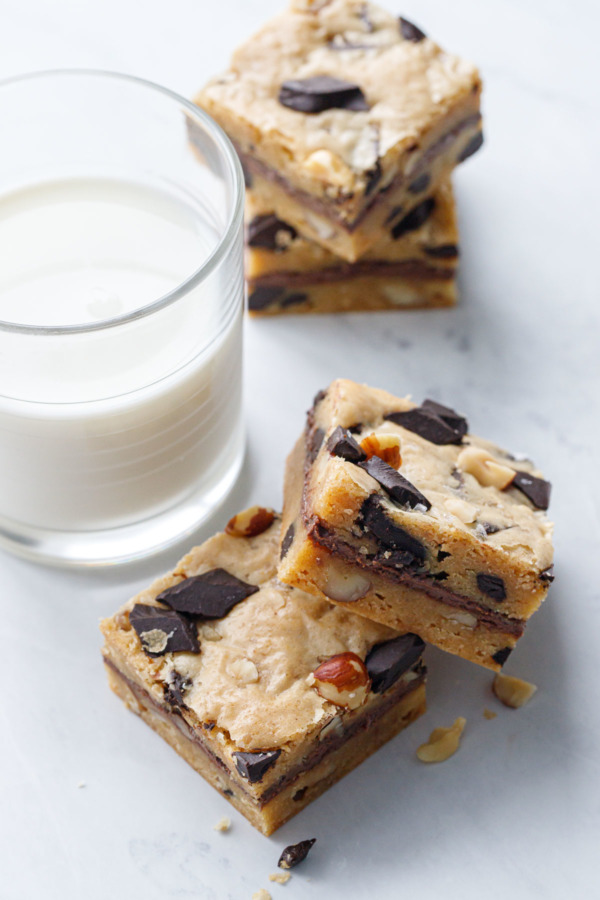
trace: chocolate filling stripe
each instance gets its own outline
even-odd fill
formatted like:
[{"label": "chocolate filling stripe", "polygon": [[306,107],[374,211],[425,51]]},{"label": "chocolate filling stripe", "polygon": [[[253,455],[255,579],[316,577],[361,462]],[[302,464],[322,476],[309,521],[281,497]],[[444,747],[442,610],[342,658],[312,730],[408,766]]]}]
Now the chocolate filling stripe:
[{"label": "chocolate filling stripe", "polygon": [[475,601],[449,590],[426,574],[418,574],[406,569],[396,569],[382,565],[375,560],[361,554],[348,544],[340,539],[336,533],[316,517],[311,520],[303,516],[308,537],[316,544],[321,546],[350,563],[372,572],[387,581],[392,581],[424,593],[447,606],[471,613],[477,617],[479,623],[492,627],[507,634],[519,637],[524,633],[525,622],[520,619],[507,617],[480,605]]},{"label": "chocolate filling stripe", "polygon": [[[390,183],[370,194],[368,201],[363,205],[353,220],[344,219],[331,203],[293,186],[288,180],[262,161],[243,151],[239,145],[234,142],[234,146],[246,171],[264,178],[278,185],[291,197],[306,207],[321,215],[349,233],[353,232],[372,209],[385,201],[387,192],[397,190],[404,181],[404,172],[399,172]],[[474,113],[461,120],[448,132],[424,150],[423,157],[424,165],[446,150],[449,144],[454,142],[464,130],[480,122],[482,116],[478,113]],[[342,198],[342,203],[349,198]]]},{"label": "chocolate filling stripe", "polygon": [[309,271],[276,271],[248,280],[252,287],[265,286],[298,287],[308,285],[326,283],[370,276],[383,277],[403,277],[420,280],[425,279],[448,280],[455,276],[455,268],[440,268],[430,266],[418,260],[405,260],[396,262],[378,261],[361,261],[351,264],[335,266]]}]

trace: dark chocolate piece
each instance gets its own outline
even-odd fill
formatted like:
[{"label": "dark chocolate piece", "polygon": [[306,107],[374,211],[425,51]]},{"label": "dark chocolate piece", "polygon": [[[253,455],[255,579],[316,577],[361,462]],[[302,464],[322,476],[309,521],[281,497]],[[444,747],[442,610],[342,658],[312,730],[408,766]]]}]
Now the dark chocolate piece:
[{"label": "dark chocolate piece", "polygon": [[290,306],[297,305],[303,303],[308,299],[308,294],[301,292],[294,292],[285,296],[280,300],[280,304],[281,308],[286,308]]},{"label": "dark chocolate piece", "polygon": [[457,163],[461,163],[474,154],[480,149],[484,141],[483,132],[481,130],[470,139],[457,158]]},{"label": "dark chocolate piece", "polygon": [[420,42],[426,38],[426,34],[413,23],[401,16],[399,19],[400,32],[405,39],[416,43]]},{"label": "dark chocolate piece", "polygon": [[413,508],[419,505],[423,505],[427,511],[432,505],[425,496],[409,481],[395,469],[376,455],[358,464],[375,479],[392,499],[399,504]]},{"label": "dark chocolate piece", "polygon": [[293,110],[311,114],[334,108],[341,108],[351,111],[367,111],[369,106],[359,86],[327,75],[317,75],[305,79],[285,81],[281,86],[278,99],[281,104]]},{"label": "dark chocolate piece", "polygon": [[544,510],[548,509],[550,498],[551,486],[550,482],[519,470],[515,475],[514,479],[508,487],[516,487],[528,498],[535,507]]},{"label": "dark chocolate piece", "polygon": [[364,501],[361,509],[361,521],[366,530],[372,533],[382,545],[393,550],[407,551],[417,559],[423,561],[426,555],[426,549],[422,543],[394,522],[385,512],[377,496],[373,494]]},{"label": "dark chocolate piece", "polygon": [[217,568],[199,575],[187,578],[156,596],[158,600],[167,604],[175,610],[205,619],[217,619],[226,616],[235,605],[258,591],[260,587],[243,582],[222,568]]},{"label": "dark chocolate piece", "polygon": [[411,668],[422,655],[426,644],[416,634],[408,633],[397,638],[375,645],[368,654],[365,660],[365,665],[371,681],[371,690],[375,693],[383,693],[397,681],[399,677]]},{"label": "dark chocolate piece", "polygon": [[504,582],[502,578],[498,576],[485,573],[477,573],[477,584],[480,591],[490,597],[498,601],[503,601],[506,597],[506,590]]},{"label": "dark chocolate piece", "polygon": [[393,239],[397,239],[407,233],[419,229],[425,223],[432,213],[435,207],[435,199],[431,197],[424,200],[416,206],[408,213],[395,225],[391,228],[391,234]]},{"label": "dark chocolate piece", "polygon": [[554,581],[555,577],[554,570],[554,565],[552,565],[541,572],[539,576],[540,580],[548,584],[550,584]]},{"label": "dark chocolate piece", "polygon": [[251,783],[256,783],[261,781],[264,775],[276,762],[282,750],[277,750],[254,752],[234,752],[236,767],[240,775]]},{"label": "dark chocolate piece", "polygon": [[446,551],[440,550],[437,553],[437,559],[438,561],[442,561],[446,558],[450,557],[451,553]]},{"label": "dark chocolate piece", "polygon": [[259,286],[252,291],[248,298],[248,309],[254,311],[258,311],[275,304],[285,293],[285,288],[280,286],[273,287],[265,286]]},{"label": "dark chocolate piece", "polygon": [[412,553],[407,550],[395,550],[388,549],[377,554],[375,561],[381,565],[396,569],[403,569],[409,566],[413,566],[419,562]]},{"label": "dark chocolate piece", "polygon": [[321,447],[326,433],[320,428],[315,428],[309,435],[307,442],[307,459],[310,464],[312,464],[316,458]]},{"label": "dark chocolate piece", "polygon": [[176,707],[180,707],[184,705],[184,694],[188,691],[191,686],[192,682],[176,670],[172,670],[169,676],[169,680],[164,684],[163,688],[165,700],[170,706]]},{"label": "dark chocolate piece", "polygon": [[431,179],[429,173],[424,172],[411,182],[408,186],[408,191],[413,194],[421,193],[429,187]]},{"label": "dark chocolate piece", "polygon": [[426,409],[417,407],[407,411],[393,412],[383,417],[417,434],[422,438],[438,445],[457,444],[462,443],[462,434],[450,425],[443,419]]},{"label": "dark chocolate piece", "polygon": [[247,230],[247,244],[251,247],[257,247],[275,251],[285,250],[285,246],[277,241],[277,236],[280,234],[287,235],[291,241],[297,236],[297,232],[294,227],[281,220],[273,214],[255,216],[248,225]]},{"label": "dark chocolate piece", "polygon": [[349,431],[338,425],[332,433],[329,438],[326,445],[327,449],[331,454],[342,458],[349,462],[356,463],[366,460],[366,455],[365,453]]},{"label": "dark chocolate piece", "polygon": [[228,797],[230,797],[234,796],[233,791],[227,788],[226,787],[223,791],[223,794]]},{"label": "dark chocolate piece", "polygon": [[512,652],[512,648],[506,647],[495,652],[492,656],[492,658],[498,665],[503,666],[506,661]]},{"label": "dark chocolate piece", "polygon": [[293,542],[295,533],[295,527],[293,521],[288,528],[282,541],[281,545],[280,554],[280,558],[282,559],[286,556],[289,549]]},{"label": "dark chocolate piece", "polygon": [[425,247],[424,250],[425,254],[433,258],[446,259],[456,259],[459,255],[459,251],[457,245],[453,244],[446,244],[444,245],[440,245],[436,247]]},{"label": "dark chocolate piece", "polygon": [[458,413],[454,410],[435,401],[430,399],[425,399],[420,407],[435,415],[442,420],[462,436],[466,435],[468,431],[468,423],[466,418]]},{"label": "dark chocolate piece", "polygon": [[199,653],[200,649],[196,629],[193,623],[186,617],[173,610],[145,604],[136,604],[129,613],[129,621],[139,637],[144,651],[150,658],[155,658],[166,653],[183,651],[193,653]]},{"label": "dark chocolate piece", "polygon": [[316,839],[306,839],[296,844],[287,846],[283,851],[278,862],[278,867],[285,869],[290,869],[296,866],[303,861],[316,841]]}]

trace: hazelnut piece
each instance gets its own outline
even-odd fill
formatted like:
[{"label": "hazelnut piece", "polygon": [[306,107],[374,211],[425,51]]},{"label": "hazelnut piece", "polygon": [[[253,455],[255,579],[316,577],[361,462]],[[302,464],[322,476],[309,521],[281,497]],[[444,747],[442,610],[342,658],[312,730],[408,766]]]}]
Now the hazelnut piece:
[{"label": "hazelnut piece", "polygon": [[506,706],[515,709],[522,707],[531,699],[537,690],[537,686],[516,677],[505,675],[500,673],[495,676],[493,683],[493,691],[497,698]]},{"label": "hazelnut piece", "polygon": [[515,470],[501,464],[484,449],[473,446],[467,446],[459,453],[456,463],[458,468],[474,476],[483,487],[492,486],[500,490],[505,489],[515,478]]},{"label": "hazelnut piece", "polygon": [[345,652],[331,657],[320,665],[312,674],[312,683],[321,697],[339,706],[355,709],[359,707],[366,701],[370,686],[370,681],[366,667],[363,661],[354,652]]},{"label": "hazelnut piece", "polygon": [[273,510],[269,508],[265,508],[255,505],[239,513],[230,519],[225,528],[225,532],[229,535],[236,537],[253,537],[259,535],[270,527],[274,520],[275,514]]},{"label": "hazelnut piece", "polygon": [[391,433],[372,433],[363,439],[360,446],[365,453],[368,459],[375,455],[391,466],[396,469],[400,467],[402,459],[400,449],[401,444],[399,436]]}]

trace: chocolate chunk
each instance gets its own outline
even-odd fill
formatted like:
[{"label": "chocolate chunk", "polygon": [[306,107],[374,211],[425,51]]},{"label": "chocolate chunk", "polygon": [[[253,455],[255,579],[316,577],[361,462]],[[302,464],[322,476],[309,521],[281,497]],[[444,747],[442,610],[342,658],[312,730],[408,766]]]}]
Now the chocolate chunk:
[{"label": "chocolate chunk", "polygon": [[415,556],[407,550],[392,550],[388,549],[383,552],[378,553],[375,558],[377,563],[384,566],[392,568],[406,568],[419,563]]},{"label": "chocolate chunk", "polygon": [[423,173],[408,185],[408,191],[413,194],[421,193],[429,187],[431,179],[430,175],[427,173]]},{"label": "chocolate chunk", "polygon": [[432,505],[423,494],[409,481],[390,465],[377,456],[373,456],[369,459],[358,464],[375,479],[392,499],[399,504],[413,508],[419,505],[423,505],[427,511]]},{"label": "chocolate chunk", "polygon": [[281,308],[286,308],[290,306],[297,305],[306,302],[308,298],[308,294],[301,292],[294,292],[285,296],[280,300],[280,304]]},{"label": "chocolate chunk", "polygon": [[[306,839],[296,844],[287,846],[283,851],[278,862],[278,867],[288,870],[294,867],[303,861],[316,841],[316,839]],[[296,794],[293,798],[296,799]]]},{"label": "chocolate chunk", "polygon": [[484,142],[483,133],[480,131],[472,137],[457,158],[457,163],[461,163],[478,151]]},{"label": "chocolate chunk", "polygon": [[459,251],[457,245],[453,244],[446,244],[444,245],[440,245],[436,247],[425,247],[424,250],[425,254],[433,258],[446,259],[456,259],[459,255]]},{"label": "chocolate chunk", "polygon": [[254,311],[258,311],[275,304],[285,293],[285,288],[278,286],[258,286],[248,295],[248,309]]},{"label": "chocolate chunk", "polygon": [[426,34],[419,28],[411,22],[403,17],[399,17],[399,24],[401,34],[405,39],[416,43],[420,42],[426,38]]},{"label": "chocolate chunk", "polygon": [[551,486],[550,482],[521,471],[517,471],[513,480],[509,486],[518,488],[531,502],[536,507],[543,510],[548,509],[550,498]]},{"label": "chocolate chunk", "polygon": [[503,601],[506,597],[506,591],[504,582],[501,577],[480,572],[477,576],[477,584],[480,591],[490,597],[498,601]]},{"label": "chocolate chunk", "polygon": [[377,159],[373,167],[365,172],[366,180],[367,178],[365,189],[365,196],[369,196],[378,184],[382,176],[382,169],[380,160]]},{"label": "chocolate chunk", "polygon": [[326,445],[327,449],[331,454],[342,458],[353,463],[358,463],[366,459],[366,455],[360,446],[347,429],[337,426],[332,433],[329,438]]},{"label": "chocolate chunk", "polygon": [[369,107],[362,91],[359,86],[327,75],[319,75],[304,79],[287,81],[282,84],[278,99],[281,104],[293,110],[311,114],[334,108],[341,108],[351,111],[367,111]]},{"label": "chocolate chunk", "polygon": [[437,553],[437,559],[438,561],[442,561],[446,558],[450,557],[451,553],[446,551],[440,550]]},{"label": "chocolate chunk", "polygon": [[184,705],[184,694],[188,691],[191,686],[192,682],[176,670],[172,670],[167,681],[163,687],[165,701],[170,705],[174,707],[180,707]]},{"label": "chocolate chunk", "polygon": [[261,781],[264,775],[276,762],[282,750],[277,750],[254,752],[234,752],[236,767],[240,775],[251,783],[256,783]]},{"label": "chocolate chunk", "polygon": [[142,644],[142,648],[148,657],[155,658],[166,653],[183,651],[193,653],[199,653],[200,649],[196,629],[193,623],[187,618],[172,609],[166,609],[152,605],[136,604],[129,613],[129,621],[138,635]]},{"label": "chocolate chunk", "polygon": [[372,494],[364,502],[361,508],[361,521],[365,529],[374,535],[378,541],[386,547],[394,550],[407,551],[417,559],[423,561],[426,555],[426,550],[423,544],[394,522],[385,512],[377,496]]},{"label": "chocolate chunk", "polygon": [[462,436],[466,435],[468,431],[468,423],[466,418],[458,413],[454,410],[435,401],[430,399],[426,399],[421,403],[421,408],[425,409],[440,418],[456,431]]},{"label": "chocolate chunk", "polygon": [[280,554],[280,558],[283,559],[287,554],[293,542],[295,533],[295,527],[293,521],[288,528],[282,541],[281,545]]},{"label": "chocolate chunk", "polygon": [[316,458],[321,447],[326,433],[320,428],[316,428],[310,432],[307,441],[307,448],[306,453],[308,462],[312,464]]},{"label": "chocolate chunk", "polygon": [[243,582],[222,568],[217,568],[202,574],[188,578],[160,593],[156,598],[178,611],[206,619],[216,619],[224,617],[235,605],[258,591],[260,587]]},{"label": "chocolate chunk", "polygon": [[431,197],[426,199],[416,206],[408,213],[395,225],[391,228],[391,234],[393,239],[397,239],[407,233],[419,229],[425,223],[432,213],[435,207],[435,199]]},{"label": "chocolate chunk", "polygon": [[421,638],[414,634],[408,633],[397,638],[375,645],[365,659],[365,665],[371,681],[371,690],[375,693],[383,693],[395,683],[401,675],[410,669],[422,655],[425,646]]},{"label": "chocolate chunk", "polygon": [[498,665],[503,666],[506,661],[512,652],[512,648],[506,647],[495,652],[492,656],[492,658]]},{"label": "chocolate chunk", "polygon": [[540,580],[546,583],[550,584],[554,581],[555,577],[554,570],[554,565],[552,565],[541,572],[539,576]]},{"label": "chocolate chunk", "polygon": [[228,797],[230,797],[234,796],[234,794],[232,790],[226,788],[226,789],[223,790],[223,794]]},{"label": "chocolate chunk", "polygon": [[394,412],[383,417],[417,434],[421,437],[437,445],[458,444],[462,442],[462,433],[451,426],[442,418],[430,411],[421,407],[417,407],[403,412]]},{"label": "chocolate chunk", "polygon": [[277,218],[273,213],[254,217],[247,226],[247,244],[251,247],[257,247],[275,251],[285,250],[286,242],[294,239],[297,235],[296,228]]}]

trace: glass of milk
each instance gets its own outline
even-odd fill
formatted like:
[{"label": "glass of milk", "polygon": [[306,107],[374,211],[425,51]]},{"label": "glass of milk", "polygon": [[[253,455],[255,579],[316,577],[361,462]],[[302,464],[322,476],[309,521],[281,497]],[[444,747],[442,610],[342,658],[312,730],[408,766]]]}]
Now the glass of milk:
[{"label": "glass of milk", "polygon": [[243,283],[242,259],[243,175],[232,146],[216,124],[189,102],[167,90],[135,78],[99,72],[60,71],[22,77],[0,84],[0,477],[0,545],[39,560],[68,564],[107,564],[140,558],[183,539],[218,506],[237,479],[244,452],[241,406]]}]

